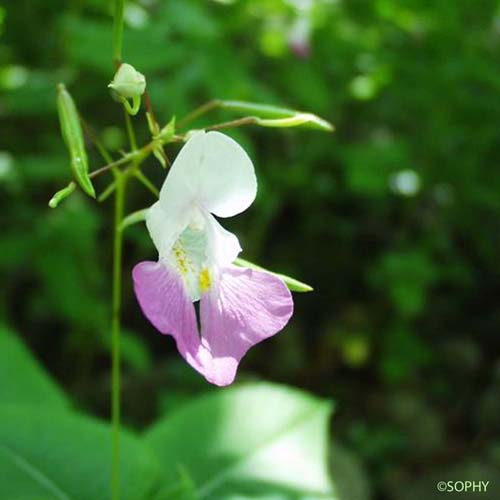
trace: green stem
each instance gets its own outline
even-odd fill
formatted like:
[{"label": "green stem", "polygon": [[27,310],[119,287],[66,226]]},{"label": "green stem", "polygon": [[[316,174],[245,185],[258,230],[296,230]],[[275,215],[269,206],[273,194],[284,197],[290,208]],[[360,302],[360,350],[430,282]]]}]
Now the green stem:
[{"label": "green stem", "polygon": [[116,181],[113,181],[112,183],[108,185],[105,189],[98,197],[98,202],[100,203],[104,201],[112,194],[113,194],[116,188]]},{"label": "green stem", "polygon": [[258,118],[251,116],[247,116],[249,117],[245,117],[238,119],[218,124],[216,124],[205,127],[205,130],[217,130],[247,125],[253,125],[258,124]]},{"label": "green stem", "polygon": [[123,30],[124,6],[124,0],[115,0],[114,5],[114,22],[113,45],[113,59],[116,67],[120,67],[122,60]]},{"label": "green stem", "polygon": [[106,149],[102,143],[97,135],[92,128],[81,115],[79,117],[85,133],[96,148],[104,160],[108,163],[112,163],[113,160],[110,154]]},{"label": "green stem", "polygon": [[137,150],[137,143],[131,117],[130,118],[129,112],[128,114],[124,108],[124,114],[126,125],[127,133],[129,140],[132,152],[135,153]]},{"label": "green stem", "polygon": [[142,148],[135,151],[127,154],[121,158],[115,161],[97,169],[88,174],[90,178],[96,177],[110,170],[115,170],[119,167],[125,164],[133,162],[139,162],[150,154],[154,148],[154,144],[151,142]]},{"label": "green stem", "polygon": [[134,173],[134,175],[150,192],[158,198],[159,198],[159,191],[156,187],[144,174],[140,169],[137,169]]},{"label": "green stem", "polygon": [[[112,346],[111,403],[112,437],[111,470],[111,500],[120,500],[120,436],[121,414],[120,404],[121,394],[121,352],[120,345],[122,270],[122,233],[120,226],[124,216],[125,195],[127,176],[118,170],[116,163],[112,168],[116,183],[115,196],[114,223],[113,258],[112,316],[111,342]],[[121,65],[122,59],[124,4],[124,0],[114,0],[113,56],[113,60],[117,68]]]},{"label": "green stem", "polygon": [[212,100],[202,105],[191,112],[183,118],[177,122],[177,128],[180,129],[192,121],[206,113],[217,108],[221,107],[221,101],[217,100]]},{"label": "green stem", "polygon": [[120,381],[120,360],[121,356],[120,347],[120,334],[122,261],[122,231],[120,231],[120,225],[124,215],[124,210],[125,192],[127,176],[119,172],[116,172],[116,184],[114,218],[113,268],[112,313],[112,378],[111,382],[112,388],[112,454],[111,477],[111,500],[119,500],[120,496],[120,398],[121,394]]},{"label": "green stem", "polygon": [[[125,194],[129,171],[122,172],[114,167],[113,172],[115,179],[115,212],[114,216],[113,273],[112,314],[112,452],[111,475],[111,500],[120,500],[120,437],[121,415],[121,351],[120,347],[121,333],[121,292],[123,237],[121,226],[124,216]],[[130,116],[124,109],[125,122],[133,155],[137,152],[137,144]],[[132,160],[132,168],[136,169],[138,164]]]}]

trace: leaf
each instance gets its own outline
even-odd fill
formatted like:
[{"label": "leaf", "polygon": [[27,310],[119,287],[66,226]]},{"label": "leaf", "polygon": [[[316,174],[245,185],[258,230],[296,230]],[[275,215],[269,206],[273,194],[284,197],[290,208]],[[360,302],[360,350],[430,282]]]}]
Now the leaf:
[{"label": "leaf", "polygon": [[262,271],[267,272],[282,279],[287,286],[291,291],[302,293],[314,291],[312,287],[300,281],[283,274],[273,272],[259,266],[243,259],[237,258],[234,262],[234,264],[240,267],[244,267],[248,268]]},{"label": "leaf", "polygon": [[194,400],[156,424],[146,435],[146,440],[157,454],[163,467],[161,472],[166,481],[178,481],[177,471],[184,470],[189,474],[195,486],[198,498],[220,500],[238,498],[277,498],[302,500],[325,498],[332,499],[332,490],[326,466],[328,426],[331,404],[298,391],[272,384],[257,383],[214,392]]},{"label": "leaf", "polygon": [[71,168],[76,180],[87,195],[95,198],[95,190],[91,182],[88,171],[88,161],[83,134],[77,109],[71,96],[63,84],[59,83],[57,87],[57,105],[62,135],[71,159]]},{"label": "leaf", "polygon": [[368,476],[359,457],[353,452],[347,448],[336,443],[333,443],[330,450],[332,475],[338,497],[339,500],[370,500],[371,496],[371,487]]},{"label": "leaf", "polygon": [[[20,407],[1,405],[0,411],[0,498],[12,500],[40,499],[63,500],[108,500],[110,496],[109,487],[110,480],[111,432],[109,426],[93,419],[72,414]],[[121,500],[139,500],[148,498],[157,480],[158,466],[152,453],[130,434],[123,432],[121,436]]]},{"label": "leaf", "polygon": [[66,409],[70,404],[63,392],[53,381],[15,334],[4,327],[0,327],[0,404],[26,404],[38,406],[42,404],[44,408]]}]

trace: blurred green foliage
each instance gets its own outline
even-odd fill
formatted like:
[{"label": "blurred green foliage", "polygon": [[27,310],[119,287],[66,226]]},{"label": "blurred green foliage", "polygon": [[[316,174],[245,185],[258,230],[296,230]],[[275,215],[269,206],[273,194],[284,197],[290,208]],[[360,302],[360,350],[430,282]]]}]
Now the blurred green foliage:
[{"label": "blurred green foliage", "polygon": [[[500,466],[500,397],[499,309],[500,185],[499,157],[500,77],[500,6],[496,0],[435,2],[427,0],[300,0],[182,1],[145,0],[127,3],[124,55],[147,79],[154,110],[162,125],[214,97],[262,102],[311,111],[335,123],[337,131],[333,136],[312,131],[239,129],[230,133],[247,148],[259,172],[259,198],[247,215],[228,223],[241,239],[245,258],[313,284],[315,293],[297,297],[295,318],[284,333],[256,348],[243,363],[240,378],[259,376],[301,387],[338,401],[333,435],[354,457],[339,459],[339,463],[357,463],[344,477],[364,477],[358,498],[430,499],[435,490],[434,474],[439,467],[440,479],[462,479],[458,470],[477,470],[477,479],[491,476]],[[51,195],[71,179],[57,120],[54,85],[64,80],[88,122],[114,154],[127,146],[119,109],[105,89],[112,75],[110,5],[96,0],[19,0],[0,3],[0,274],[0,319],[17,330],[80,406],[100,415],[107,415],[111,223],[110,204],[96,205],[76,193],[54,212],[46,206]],[[156,334],[141,316],[131,293],[129,271],[134,263],[155,253],[143,227],[133,226],[126,232],[124,416],[132,426],[142,426],[208,387],[178,360],[171,341]],[[151,204],[151,195],[137,185],[130,197],[129,212]],[[195,123],[200,126],[235,117],[220,111]],[[147,171],[159,186],[165,174],[152,159]],[[136,126],[141,143],[148,139],[145,119]],[[90,162],[95,169],[103,162],[91,149]],[[498,491],[491,490],[481,498],[499,498]],[[332,468],[342,447],[333,447]]]},{"label": "blurred green foliage", "polygon": [[[212,392],[172,411],[165,418],[161,418],[140,437],[123,430],[120,441],[121,455],[121,498],[128,500],[215,500],[235,498],[309,500],[342,500],[346,498],[333,491],[326,460],[328,444],[328,422],[331,412],[331,403],[290,388],[262,382]],[[0,327],[0,365],[3,377],[0,381],[0,392],[3,397],[0,403],[0,497],[11,500],[106,500],[110,498],[110,443],[111,426],[72,410],[62,392],[12,332]]]}]

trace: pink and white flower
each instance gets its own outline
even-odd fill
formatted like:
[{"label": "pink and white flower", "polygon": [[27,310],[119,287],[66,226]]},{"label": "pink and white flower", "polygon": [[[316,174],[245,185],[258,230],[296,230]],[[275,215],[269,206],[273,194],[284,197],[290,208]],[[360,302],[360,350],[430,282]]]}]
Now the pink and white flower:
[{"label": "pink and white flower", "polygon": [[[243,149],[231,138],[218,132],[197,132],[180,151],[161,190],[159,200],[147,211],[146,222],[150,234],[159,254],[158,262],[141,262],[134,267],[133,274],[135,292],[144,314],[161,333],[173,336],[179,351],[186,361],[210,382],[222,386],[230,384],[234,380],[240,360],[253,345],[275,334],[285,326],[293,313],[293,302],[290,292],[282,280],[270,273],[233,266],[233,262],[241,251],[237,237],[223,228],[213,215],[224,218],[239,214],[248,208],[256,198],[257,184],[253,163]],[[194,303],[199,300],[199,330]]]}]

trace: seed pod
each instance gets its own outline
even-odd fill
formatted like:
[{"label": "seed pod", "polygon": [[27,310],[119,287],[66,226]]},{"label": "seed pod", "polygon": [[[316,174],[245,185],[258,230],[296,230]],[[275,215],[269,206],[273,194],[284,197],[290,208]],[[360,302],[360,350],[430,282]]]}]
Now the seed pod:
[{"label": "seed pod", "polygon": [[233,264],[237,266],[267,272],[283,280],[283,281],[290,291],[304,293],[313,291],[313,288],[309,285],[302,282],[296,279],[280,273],[275,273],[243,259],[237,258]]},{"label": "seed pod", "polygon": [[330,132],[334,130],[334,126],[327,121],[311,113],[307,113],[285,108],[264,104],[254,103],[243,101],[218,101],[218,107],[223,109],[230,110],[255,116],[258,125],[269,127],[278,127],[280,128],[301,126],[308,128]]},{"label": "seed pod", "polygon": [[50,208],[56,208],[60,203],[62,201],[73,193],[76,188],[76,184],[72,181],[64,188],[63,188],[54,194],[52,198],[50,200],[48,204]]},{"label": "seed pod", "polygon": [[71,167],[74,176],[81,188],[90,196],[95,198],[95,191],[90,179],[88,172],[88,162],[82,130],[77,109],[71,96],[62,83],[57,86],[57,105],[62,135],[70,155]]}]

